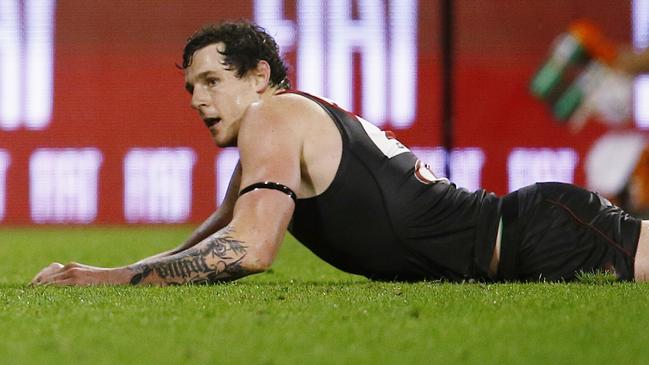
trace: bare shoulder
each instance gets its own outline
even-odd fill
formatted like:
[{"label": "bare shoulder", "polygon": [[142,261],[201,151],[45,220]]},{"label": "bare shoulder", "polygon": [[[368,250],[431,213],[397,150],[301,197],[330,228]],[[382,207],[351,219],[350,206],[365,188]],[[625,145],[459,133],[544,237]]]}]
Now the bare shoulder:
[{"label": "bare shoulder", "polygon": [[301,124],[296,122],[292,108],[282,101],[277,101],[275,95],[253,103],[248,107],[241,121],[237,142],[242,168],[242,187],[260,181],[273,181],[287,186],[295,191],[300,188],[300,170],[305,131]]},{"label": "bare shoulder", "polygon": [[238,144],[244,168],[244,180],[248,180],[246,172],[252,161],[256,171],[264,171],[270,175],[274,175],[283,168],[288,168],[298,173],[301,182],[295,187],[299,197],[309,197],[320,194],[327,188],[335,176],[342,153],[342,140],[335,124],[327,112],[314,102],[303,96],[292,94],[280,94],[252,105],[248,109],[241,123]]},{"label": "bare shoulder", "polygon": [[280,94],[252,104],[247,110],[242,119],[239,132],[238,145],[240,150],[248,148],[256,149],[261,140],[269,143],[274,140],[279,141],[288,141],[302,151],[302,146],[308,144],[307,148],[318,148],[318,144],[313,144],[314,140],[320,139],[333,132],[335,138],[337,133],[328,113],[313,101],[305,97],[294,94]]},{"label": "bare shoulder", "polygon": [[283,132],[293,136],[297,137],[303,134],[313,125],[314,121],[327,115],[315,103],[304,97],[293,94],[284,94],[274,96],[265,100],[252,104],[245,113],[241,126],[241,133],[245,134],[250,133],[255,134],[273,132]]}]

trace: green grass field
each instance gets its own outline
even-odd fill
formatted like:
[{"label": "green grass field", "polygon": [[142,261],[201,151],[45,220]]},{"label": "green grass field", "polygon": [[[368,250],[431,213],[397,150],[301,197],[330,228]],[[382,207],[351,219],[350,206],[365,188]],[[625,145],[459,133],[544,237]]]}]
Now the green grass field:
[{"label": "green grass field", "polygon": [[0,231],[0,364],[7,364],[320,364],[630,364],[649,364],[649,285],[613,283],[533,284],[502,284],[378,283],[340,272],[321,262],[293,240],[287,239],[271,271],[230,284],[206,286],[158,288],[152,287],[32,288],[25,285],[39,269],[52,261],[66,262],[72,260],[98,265],[122,265],[175,245],[190,232],[190,227],[149,227],[132,228],[44,228],[4,229]]}]

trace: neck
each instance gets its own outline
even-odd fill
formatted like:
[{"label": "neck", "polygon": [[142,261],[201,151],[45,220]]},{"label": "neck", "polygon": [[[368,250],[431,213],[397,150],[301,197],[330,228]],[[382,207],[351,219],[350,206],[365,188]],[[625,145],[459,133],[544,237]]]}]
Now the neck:
[{"label": "neck", "polygon": [[261,99],[264,100],[268,98],[278,94],[286,90],[284,88],[274,87],[268,87],[260,96]]}]

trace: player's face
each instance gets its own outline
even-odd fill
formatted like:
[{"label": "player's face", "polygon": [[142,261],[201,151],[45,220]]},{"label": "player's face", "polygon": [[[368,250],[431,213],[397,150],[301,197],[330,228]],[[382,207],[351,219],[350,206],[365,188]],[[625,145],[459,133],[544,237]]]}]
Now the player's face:
[{"label": "player's face", "polygon": [[235,70],[228,67],[224,62],[224,56],[217,50],[223,50],[225,46],[221,43],[207,46],[195,52],[193,56],[191,65],[185,69],[185,87],[191,95],[191,106],[199,112],[200,116],[208,127],[216,144],[221,147],[236,146],[240,123],[244,113],[250,104],[259,99],[252,78],[245,75],[240,78],[236,77]]}]

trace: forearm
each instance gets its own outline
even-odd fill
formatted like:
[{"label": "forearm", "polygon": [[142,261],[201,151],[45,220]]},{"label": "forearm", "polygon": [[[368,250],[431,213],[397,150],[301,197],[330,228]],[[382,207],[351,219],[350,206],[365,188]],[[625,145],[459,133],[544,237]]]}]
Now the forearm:
[{"label": "forearm", "polygon": [[134,285],[141,284],[176,285],[193,283],[208,284],[234,280],[261,271],[256,269],[252,269],[245,263],[248,258],[248,245],[244,242],[233,237],[231,229],[226,229],[215,234],[196,245],[181,252],[168,256],[137,263],[126,268],[133,274],[129,282]]}]

